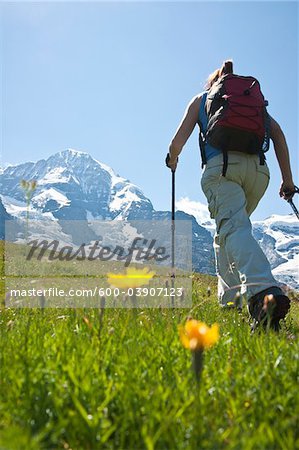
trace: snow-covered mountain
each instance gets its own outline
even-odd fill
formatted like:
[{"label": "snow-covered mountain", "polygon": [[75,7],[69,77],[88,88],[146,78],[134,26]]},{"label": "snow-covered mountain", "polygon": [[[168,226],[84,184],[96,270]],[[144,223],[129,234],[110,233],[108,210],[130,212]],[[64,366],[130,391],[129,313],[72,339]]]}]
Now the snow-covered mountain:
[{"label": "snow-covered mountain", "polygon": [[69,149],[52,155],[46,160],[41,160],[35,163],[31,162],[7,167],[0,176],[0,191],[3,203],[7,211],[13,215],[21,216],[26,214],[26,204],[24,200],[24,192],[20,185],[21,179],[38,181],[37,188],[31,199],[31,217],[43,213],[49,213],[55,218],[60,219],[85,220],[94,218],[111,220],[117,217],[126,218],[131,207],[149,211],[153,211],[153,206],[138,187],[127,180],[117,175],[107,166],[92,158],[89,154]]},{"label": "snow-covered mountain", "polygon": [[[151,202],[138,187],[126,179],[118,175],[108,166],[94,159],[86,153],[68,149],[51,156],[47,160],[43,160],[7,167],[0,176],[0,195],[5,212],[13,217],[25,219],[29,208],[30,219],[59,221],[62,227],[61,231],[65,234],[69,231],[63,228],[64,221],[73,220],[80,220],[84,226],[84,234],[90,239],[95,238],[90,222],[97,219],[104,220],[115,220],[122,219],[130,222],[140,220],[163,220],[172,218],[169,211],[155,211]],[[192,222],[192,245],[194,269],[206,273],[213,273],[214,269],[211,233],[197,223],[194,217],[183,212],[178,212],[175,217],[179,220],[187,220]],[[33,193],[29,207],[25,202],[24,190],[21,186],[21,180],[37,180],[37,187]]]},{"label": "snow-covered mountain", "polygon": [[[5,219],[26,218],[28,207],[25,200],[24,192],[20,184],[21,180],[37,180],[37,188],[33,193],[29,208],[30,218],[56,221],[58,225],[67,220],[80,220],[88,237],[93,239],[93,232],[90,222],[94,219],[112,220],[123,219],[129,222],[146,219],[157,220],[170,219],[170,211],[155,211],[151,202],[136,185],[118,175],[108,166],[92,158],[89,154],[70,149],[51,155],[48,159],[4,168],[0,176],[0,238],[4,232],[3,223]],[[263,221],[253,223],[253,232],[270,261],[276,277],[293,287],[299,288],[298,270],[299,258],[299,222],[293,214],[289,216],[273,216]],[[177,202],[176,219],[192,221],[192,251],[193,269],[203,273],[214,273],[214,267],[212,243],[213,225],[209,218],[206,206],[185,198]],[[62,229],[64,236],[68,234],[68,230]]]},{"label": "snow-covered mountain", "polygon": [[280,281],[294,287],[299,288],[299,222],[295,215],[291,214],[285,216],[277,215],[273,215],[263,221],[257,221],[253,223],[253,232],[254,236],[259,242],[263,250],[270,261],[274,276]]}]

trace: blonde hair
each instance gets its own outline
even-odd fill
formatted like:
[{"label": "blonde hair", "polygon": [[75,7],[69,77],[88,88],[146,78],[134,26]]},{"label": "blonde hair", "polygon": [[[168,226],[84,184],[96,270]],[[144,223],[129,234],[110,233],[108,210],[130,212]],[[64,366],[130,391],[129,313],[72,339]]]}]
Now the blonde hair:
[{"label": "blonde hair", "polygon": [[205,87],[206,90],[209,90],[216,81],[223,75],[229,74],[233,73],[233,61],[231,60],[227,60],[225,61],[224,61],[221,67],[222,68],[217,69],[212,73],[209,76],[206,82]]}]

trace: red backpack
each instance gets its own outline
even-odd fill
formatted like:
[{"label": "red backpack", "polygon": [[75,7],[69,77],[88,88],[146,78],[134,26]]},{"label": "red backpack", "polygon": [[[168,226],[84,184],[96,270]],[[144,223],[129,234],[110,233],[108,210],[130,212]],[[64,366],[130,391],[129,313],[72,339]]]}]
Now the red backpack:
[{"label": "red backpack", "polygon": [[205,106],[208,120],[207,129],[205,135],[205,140],[214,147],[222,150],[224,156],[223,177],[226,174],[229,151],[235,151],[250,154],[258,154],[260,157],[260,164],[264,164],[265,160],[265,153],[269,148],[269,126],[270,118],[267,112],[266,107],[268,103],[262,94],[258,80],[250,76],[242,76],[231,74],[227,74],[219,78],[212,86],[208,93]]}]

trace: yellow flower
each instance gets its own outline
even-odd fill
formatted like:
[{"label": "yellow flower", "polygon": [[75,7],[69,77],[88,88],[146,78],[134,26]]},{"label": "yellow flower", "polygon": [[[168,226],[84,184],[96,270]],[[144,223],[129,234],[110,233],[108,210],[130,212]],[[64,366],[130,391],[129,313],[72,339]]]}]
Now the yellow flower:
[{"label": "yellow flower", "polygon": [[37,180],[31,180],[30,184],[30,188],[31,190],[35,190],[37,186]]},{"label": "yellow flower", "polygon": [[28,189],[28,181],[23,179],[20,181],[20,187],[21,185],[22,189],[26,189],[24,190]]},{"label": "yellow flower", "polygon": [[193,351],[198,350],[202,350],[209,347],[213,346],[217,342],[219,338],[219,328],[218,324],[211,325],[213,327],[208,327],[205,323],[192,319],[186,322],[185,326],[179,326],[179,332],[181,341],[184,347],[189,349]]},{"label": "yellow flower", "polygon": [[37,185],[37,180],[34,180],[28,181],[24,179],[23,178],[20,182],[20,184],[21,188],[25,190],[25,191],[32,192],[36,189]]},{"label": "yellow flower", "polygon": [[141,287],[148,284],[155,274],[155,272],[149,270],[149,268],[137,269],[133,267],[131,268],[127,268],[125,274],[119,274],[109,273],[107,274],[108,278],[108,283],[112,286],[118,288],[124,288],[124,289]]},{"label": "yellow flower", "polygon": [[85,315],[83,318],[83,320],[88,327],[90,329],[94,328],[92,326],[92,325],[89,320]]}]

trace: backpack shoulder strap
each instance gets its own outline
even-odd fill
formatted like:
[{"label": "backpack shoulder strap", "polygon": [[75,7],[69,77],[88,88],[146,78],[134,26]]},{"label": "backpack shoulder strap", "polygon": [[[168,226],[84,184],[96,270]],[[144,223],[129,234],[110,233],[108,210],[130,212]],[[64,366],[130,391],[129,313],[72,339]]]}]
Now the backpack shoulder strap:
[{"label": "backpack shoulder strap", "polygon": [[207,162],[206,158],[205,149],[205,138],[204,121],[206,113],[205,110],[206,101],[208,92],[204,92],[201,99],[198,115],[199,135],[199,144],[202,162],[202,169]]},{"label": "backpack shoulder strap", "polygon": [[203,120],[205,113],[206,115],[205,109],[206,101],[208,93],[207,91],[205,92],[204,92],[201,98],[201,101],[198,114],[198,123],[202,130],[203,127],[203,125],[202,118]]}]

